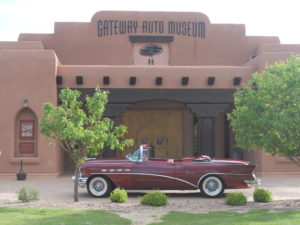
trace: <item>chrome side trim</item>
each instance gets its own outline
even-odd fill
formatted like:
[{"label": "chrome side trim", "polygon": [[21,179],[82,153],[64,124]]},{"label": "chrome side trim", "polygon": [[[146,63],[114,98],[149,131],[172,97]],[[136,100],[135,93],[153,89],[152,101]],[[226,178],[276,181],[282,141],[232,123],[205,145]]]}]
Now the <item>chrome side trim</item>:
[{"label": "chrome side trim", "polygon": [[199,186],[203,178],[210,175],[228,175],[237,176],[250,175],[248,174],[240,174],[226,173],[206,173],[208,174],[204,174],[204,175],[199,178],[201,179],[199,179],[197,184],[199,188]]},{"label": "chrome side trim", "polygon": [[166,178],[179,181],[187,184],[192,186],[196,188],[197,188],[199,187],[185,180],[179,178],[163,175],[156,174],[140,173],[90,173],[93,175],[97,175],[97,174],[101,175],[112,174],[119,174],[136,175],[153,176]]}]

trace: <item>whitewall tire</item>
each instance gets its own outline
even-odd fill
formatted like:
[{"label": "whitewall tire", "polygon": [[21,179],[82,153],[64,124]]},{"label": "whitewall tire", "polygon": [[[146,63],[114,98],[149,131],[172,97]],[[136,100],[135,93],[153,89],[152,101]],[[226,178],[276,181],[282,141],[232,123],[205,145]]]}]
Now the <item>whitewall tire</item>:
[{"label": "whitewall tire", "polygon": [[92,178],[91,178],[89,182],[88,181],[87,189],[90,194],[94,197],[100,198],[103,197],[107,197],[110,193],[112,190],[112,186],[110,181],[103,177],[97,176]]},{"label": "whitewall tire", "polygon": [[222,181],[219,177],[215,176],[206,176],[200,184],[200,189],[201,193],[205,195],[207,197],[218,197],[223,194],[224,190],[224,185]]}]

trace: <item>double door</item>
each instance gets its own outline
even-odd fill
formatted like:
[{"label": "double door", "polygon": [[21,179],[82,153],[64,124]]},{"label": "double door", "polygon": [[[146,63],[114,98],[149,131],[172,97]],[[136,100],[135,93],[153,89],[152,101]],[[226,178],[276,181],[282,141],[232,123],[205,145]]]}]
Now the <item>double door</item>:
[{"label": "double door", "polygon": [[[138,146],[142,144],[148,144],[151,148],[150,153],[150,157],[155,158],[181,158],[183,154],[182,137],[183,139],[182,124],[182,110],[143,110],[129,109],[123,114],[122,119],[122,123],[127,126],[128,129],[127,138],[133,138],[135,142],[135,146]],[[125,155],[130,153],[129,148],[122,153]]]}]

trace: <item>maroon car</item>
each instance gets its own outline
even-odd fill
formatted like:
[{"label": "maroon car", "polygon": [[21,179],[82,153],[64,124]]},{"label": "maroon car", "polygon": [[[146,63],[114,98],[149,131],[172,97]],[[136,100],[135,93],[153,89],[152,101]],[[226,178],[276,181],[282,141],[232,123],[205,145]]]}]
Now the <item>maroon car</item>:
[{"label": "maroon car", "polygon": [[237,189],[246,188],[259,183],[253,172],[256,167],[245,161],[229,159],[212,159],[208,156],[194,157],[178,159],[153,159],[149,158],[149,154],[150,148],[141,146],[125,159],[90,159],[80,166],[80,172],[79,183],[81,187],[87,186],[88,192],[95,197],[103,197],[108,196],[111,191],[116,187],[121,187],[128,190],[149,190],[153,189],[168,190],[195,190],[199,189],[205,196],[212,197],[220,196],[224,191],[224,189]]}]

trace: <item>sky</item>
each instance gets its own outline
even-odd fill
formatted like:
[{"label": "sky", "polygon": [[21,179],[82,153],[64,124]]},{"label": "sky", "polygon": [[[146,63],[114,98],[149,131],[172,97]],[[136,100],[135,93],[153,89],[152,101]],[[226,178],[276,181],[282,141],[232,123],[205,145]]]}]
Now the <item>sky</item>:
[{"label": "sky", "polygon": [[104,10],[141,11],[170,11],[193,12],[201,12],[207,15],[212,23],[246,24],[246,34],[256,36],[278,36],[283,44],[300,44],[300,1],[296,0],[185,0],[181,1],[177,0],[82,0],[0,0],[0,41],[17,41],[19,33],[53,33],[55,22],[89,22],[94,14],[98,11]]}]

